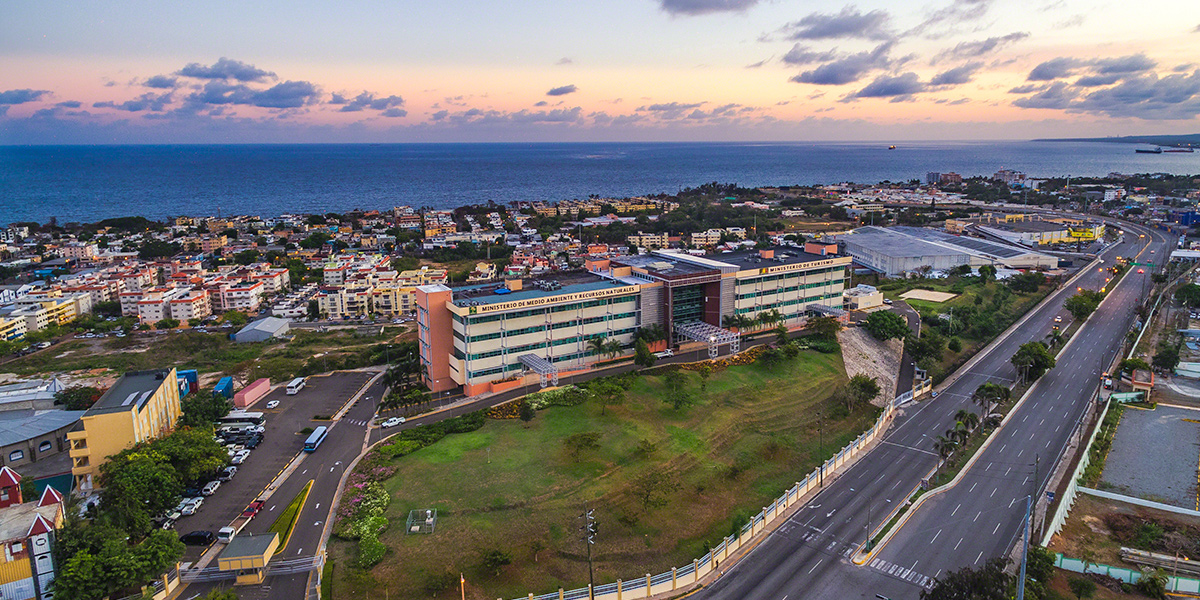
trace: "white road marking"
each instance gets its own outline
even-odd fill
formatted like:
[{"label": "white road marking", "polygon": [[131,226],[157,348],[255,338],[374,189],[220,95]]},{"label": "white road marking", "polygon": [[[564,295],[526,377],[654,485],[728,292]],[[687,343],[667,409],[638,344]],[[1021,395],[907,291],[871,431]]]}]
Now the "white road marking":
[{"label": "white road marking", "polygon": [[953,549],[953,550],[957,550],[959,546],[965,538],[960,538],[960,540],[958,541]]},{"label": "white road marking", "polygon": [[975,482],[971,487],[968,492],[969,493],[973,492],[973,491],[977,485],[978,482]]},{"label": "white road marking", "polygon": [[809,574],[811,574],[823,560],[824,559],[821,559],[810,569]]},{"label": "white road marking", "polygon": [[297,551],[297,555],[299,555],[303,550],[303,548],[299,548]]},{"label": "white road marking", "polygon": [[980,510],[977,514],[977,516],[971,521],[974,522],[978,519],[980,515],[981,517],[981,512]]},{"label": "white road marking", "polygon": [[959,508],[961,508],[961,502],[952,512],[951,516],[953,517],[956,513]]},{"label": "white road marking", "polygon": [[989,498],[993,497],[996,492],[998,489],[999,488],[994,488],[993,492],[990,495],[989,493]]},{"label": "white road marking", "polygon": [[994,529],[993,534],[994,536],[998,530],[1000,524],[999,521]]},{"label": "white road marking", "polygon": [[982,556],[982,550],[977,557],[973,564],[977,564]]},{"label": "white road marking", "polygon": [[[940,534],[942,530],[939,529],[939,530],[931,540],[930,544],[933,544],[936,540],[937,538]],[[915,568],[915,563],[914,565],[914,570]]]},{"label": "white road marking", "polygon": [[314,507],[314,509],[319,509],[320,507],[320,503],[317,503]]}]

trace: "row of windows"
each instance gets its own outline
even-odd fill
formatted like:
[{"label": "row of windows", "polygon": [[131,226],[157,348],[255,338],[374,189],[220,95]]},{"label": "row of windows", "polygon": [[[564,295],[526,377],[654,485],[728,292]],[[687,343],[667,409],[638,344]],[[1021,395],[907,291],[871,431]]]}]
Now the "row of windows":
[{"label": "row of windows", "polygon": [[[477,335],[472,336],[468,339],[458,331],[454,331],[454,336],[460,340],[471,343],[498,339],[502,337],[510,337],[546,331],[545,324],[523,328]],[[612,315],[603,315],[582,320],[584,325],[636,317],[636,313],[630,312]],[[551,328],[556,329],[579,324],[579,321],[572,321],[562,324],[552,324]]]},{"label": "row of windows", "polygon": [[511,312],[504,312],[488,315],[463,317],[453,312],[452,317],[455,322],[461,323],[465,322],[470,325],[477,325],[497,321],[503,319],[517,319],[532,316],[543,315],[549,312],[554,313],[591,308],[608,305],[617,305],[636,301],[637,295],[630,295],[615,298],[592,300],[542,308],[537,308]]},{"label": "row of windows", "polygon": [[806,271],[794,272],[743,279],[737,281],[737,286],[750,286],[777,281],[795,280],[804,277],[823,274],[844,272],[845,266],[837,266]]},{"label": "row of windows", "polygon": [[761,290],[743,294],[736,295],[737,300],[742,300],[756,298],[762,296],[772,295],[782,293],[794,292],[800,289],[809,289],[834,285],[841,285],[843,281],[841,278],[827,281],[811,283],[783,288],[776,288]]},{"label": "row of windows", "polygon": [[[552,356],[549,360],[556,363],[583,359],[591,355],[590,350],[576,353],[558,356]],[[536,350],[543,349],[548,345],[544,342],[515,348],[509,348],[506,353],[510,356]],[[505,371],[505,366],[501,366],[478,371],[469,372],[468,378],[474,378],[497,374]],[[591,335],[554,341],[552,345],[556,346],[583,341],[598,337],[609,337],[604,334],[595,334]],[[490,352],[470,355],[472,360],[492,357],[500,355],[501,351]],[[612,337],[634,333],[637,328],[629,328],[611,332]],[[519,362],[508,364],[506,370],[513,371],[524,369],[524,365]],[[460,353],[456,350],[455,356],[461,358]],[[628,344],[622,347],[629,348]]]},{"label": "row of windows", "polygon": [[810,304],[825,299],[841,298],[841,293],[832,294],[820,295],[803,298],[792,299],[753,307],[736,309],[735,313],[740,314],[755,313],[800,304]]}]

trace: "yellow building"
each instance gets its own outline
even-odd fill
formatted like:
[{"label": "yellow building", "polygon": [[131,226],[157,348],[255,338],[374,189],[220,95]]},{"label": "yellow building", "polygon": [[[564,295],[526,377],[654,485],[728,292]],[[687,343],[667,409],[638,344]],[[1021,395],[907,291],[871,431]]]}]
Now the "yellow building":
[{"label": "yellow building", "polygon": [[235,585],[260,585],[264,579],[266,568],[280,543],[277,532],[257,535],[240,535],[233,538],[218,557],[218,567],[220,571],[235,571],[237,576]]},{"label": "yellow building", "polygon": [[99,467],[111,456],[139,443],[165,435],[173,428],[180,415],[180,401],[176,370],[166,369],[127,372],[84,414],[77,429],[68,433],[67,437],[71,445],[69,454],[73,461],[72,471],[77,488],[86,492],[93,490],[98,486]]},{"label": "yellow building", "polygon": [[0,317],[0,340],[15,340],[21,338],[27,333],[26,322],[24,318],[18,318]]}]

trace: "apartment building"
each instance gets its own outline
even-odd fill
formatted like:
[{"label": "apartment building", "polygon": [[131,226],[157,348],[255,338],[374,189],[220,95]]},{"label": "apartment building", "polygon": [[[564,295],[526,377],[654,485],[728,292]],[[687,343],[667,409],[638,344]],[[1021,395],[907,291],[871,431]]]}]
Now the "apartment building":
[{"label": "apartment building", "polygon": [[65,244],[57,250],[58,255],[63,258],[79,260],[93,260],[98,254],[98,248],[97,244],[79,243]]},{"label": "apartment building", "polygon": [[690,242],[692,246],[699,247],[710,247],[719,244],[721,239],[724,234],[724,230],[715,228],[702,232],[690,233]]},{"label": "apartment building", "polygon": [[165,435],[172,429],[180,415],[180,402],[176,371],[171,369],[126,372],[83,416],[77,429],[66,434],[71,446],[69,454],[73,462],[72,472],[77,488],[85,493],[94,491],[98,485],[99,467],[111,456],[136,444]]},{"label": "apartment building", "polygon": [[668,247],[669,241],[669,234],[665,232],[661,233],[645,233],[640,231],[635,235],[631,235],[627,237],[627,243],[633,247],[660,248],[664,248]]},{"label": "apartment building", "polygon": [[21,476],[10,467],[0,467],[0,549],[0,597],[9,600],[52,600],[56,566],[52,550],[56,531],[64,524],[63,496],[54,487],[46,486],[38,499],[25,499],[21,491]]},{"label": "apartment building", "polygon": [[588,343],[595,338],[618,341],[628,352],[637,329],[655,324],[663,328],[672,344],[712,339],[727,344],[738,335],[722,327],[725,318],[734,315],[752,317],[764,311],[778,310],[789,327],[800,327],[811,313],[840,314],[849,256],[837,256],[835,246],[812,247],[813,253],[790,248],[729,253],[710,258],[657,250],[647,255],[588,261],[588,272],[559,273],[556,277],[525,283],[519,280],[454,288],[439,284],[417,287],[416,296],[420,356],[427,373],[425,382],[434,392],[461,389],[469,395],[499,390],[534,370],[541,375],[567,373],[587,368],[604,357],[595,355]]},{"label": "apartment building", "polygon": [[20,317],[6,316],[0,316],[0,340],[12,341],[22,338],[27,332],[26,320]]}]

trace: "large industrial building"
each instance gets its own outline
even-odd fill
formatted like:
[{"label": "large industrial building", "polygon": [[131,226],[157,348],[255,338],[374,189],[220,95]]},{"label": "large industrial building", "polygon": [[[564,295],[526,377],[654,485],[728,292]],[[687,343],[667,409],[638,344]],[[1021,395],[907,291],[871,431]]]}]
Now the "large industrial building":
[{"label": "large industrial building", "polygon": [[453,288],[438,284],[417,287],[418,327],[421,360],[426,369],[426,384],[436,392],[461,388],[468,395],[502,391],[522,384],[530,372],[553,384],[560,374],[581,370],[604,358],[594,353],[588,341],[598,338],[619,342],[625,351],[633,346],[634,335],[641,327],[661,326],[671,344],[696,342],[708,345],[712,356],[724,345],[737,350],[739,335],[724,326],[729,316],[753,317],[765,311],[778,310],[788,327],[799,327],[810,313],[841,314],[846,272],[851,257],[837,255],[835,245],[807,244],[804,249],[786,248],[728,253],[708,257],[663,251],[643,255],[588,261],[586,272],[566,273],[554,278],[524,282],[520,280]]},{"label": "large industrial building", "polygon": [[1102,238],[1105,232],[1105,224],[1099,221],[1089,222],[1065,218],[1048,218],[1042,215],[991,213],[986,213],[978,218],[967,220],[947,220],[946,229],[952,233],[960,233],[971,229],[1005,242],[1033,247],[1080,243],[1089,243]]},{"label": "large industrial building", "polygon": [[890,277],[900,277],[927,269],[934,271],[945,271],[964,265],[974,268],[987,265],[1017,269],[1052,269],[1058,266],[1058,258],[1020,247],[982,239],[954,235],[931,229],[901,226],[888,228],[870,226],[859,228],[837,237],[837,241],[857,264]]}]

